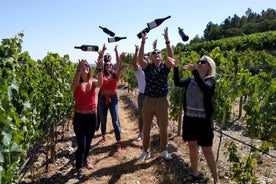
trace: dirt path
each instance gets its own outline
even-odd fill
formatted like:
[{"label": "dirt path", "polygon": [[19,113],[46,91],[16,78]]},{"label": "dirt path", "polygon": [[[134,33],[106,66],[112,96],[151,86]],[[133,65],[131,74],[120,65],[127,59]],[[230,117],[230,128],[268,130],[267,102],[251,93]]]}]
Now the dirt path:
[{"label": "dirt path", "polygon": [[[137,119],[134,114],[137,114],[136,101],[135,95],[129,95],[124,92],[119,93],[119,111],[122,130],[121,138],[122,144],[122,149],[119,153],[115,152],[116,145],[115,136],[110,117],[110,113],[108,113],[108,117],[107,132],[106,136],[107,140],[104,145],[100,145],[96,144],[101,140],[101,135],[100,131],[96,132],[95,136],[92,143],[90,154],[89,161],[93,166],[93,170],[84,170],[88,177],[83,183],[103,184],[106,183],[158,183],[168,180],[176,181],[173,177],[167,174],[167,170],[164,168],[172,168],[173,162],[164,162],[161,157],[160,159],[158,147],[159,149],[158,127],[154,124],[152,134],[152,158],[143,162],[137,161],[137,157],[140,155],[141,151],[142,142],[135,141],[138,134],[138,128]],[[58,137],[59,140],[56,146],[57,155],[57,159],[55,163],[49,165],[48,172],[45,169],[45,151],[42,147],[37,156],[38,156],[37,161],[34,163],[33,168],[28,171],[20,183],[64,183],[71,184],[80,182],[75,175],[75,171],[74,154],[77,146],[75,140],[73,129],[71,120],[58,129],[60,133]],[[64,133],[62,133],[64,127],[66,129]],[[171,146],[169,146],[173,149],[177,150]]]},{"label": "dirt path", "polygon": [[[138,132],[137,119],[134,115],[137,113],[136,102],[136,94],[129,94],[124,90],[119,90],[119,111],[122,130],[122,149],[119,153],[115,152],[115,136],[109,114],[108,117],[106,141],[105,145],[96,145],[101,138],[100,131],[97,132],[93,140],[90,152],[89,162],[93,165],[93,169],[84,171],[88,175],[87,179],[81,182],[75,177],[75,160],[74,155],[76,148],[76,144],[71,120],[57,128],[60,133],[56,146],[57,154],[55,163],[49,165],[48,173],[45,170],[45,151],[42,147],[37,156],[37,160],[33,165],[32,169],[29,169],[20,183],[30,183],[37,184],[48,183],[73,184],[77,183],[94,184],[171,184],[183,183],[183,179],[190,173],[188,152],[187,148],[180,138],[176,136],[176,132],[171,131],[178,126],[171,121],[169,131],[171,137],[168,143],[168,149],[173,157],[173,161],[165,161],[160,156],[159,145],[158,128],[154,122],[151,134],[151,158],[144,161],[137,161],[137,157],[141,154],[142,142],[135,142]],[[271,159],[264,165],[257,169],[261,183],[272,183],[272,179],[276,177],[276,173],[274,168],[271,167],[276,165],[276,160]],[[219,171],[220,178],[222,183],[231,183],[229,173],[229,166],[223,154],[224,150],[220,150]],[[209,171],[204,158],[201,153],[199,169],[206,177],[199,183],[211,183]],[[215,156],[218,143],[218,136],[216,133],[214,143]],[[240,132],[231,132],[235,137],[240,136]],[[66,131],[63,134],[64,127]]]}]

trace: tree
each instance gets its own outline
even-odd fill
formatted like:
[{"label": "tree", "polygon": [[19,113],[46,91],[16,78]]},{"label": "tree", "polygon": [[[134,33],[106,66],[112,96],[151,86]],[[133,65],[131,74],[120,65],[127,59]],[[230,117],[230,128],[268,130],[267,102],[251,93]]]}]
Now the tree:
[{"label": "tree", "polygon": [[191,41],[190,39],[190,44],[198,43],[202,41],[203,41],[203,39],[199,37],[198,33]]},{"label": "tree", "polygon": [[241,26],[241,18],[235,14],[233,18],[232,17],[231,22],[230,25],[231,23],[231,28],[240,28]]}]

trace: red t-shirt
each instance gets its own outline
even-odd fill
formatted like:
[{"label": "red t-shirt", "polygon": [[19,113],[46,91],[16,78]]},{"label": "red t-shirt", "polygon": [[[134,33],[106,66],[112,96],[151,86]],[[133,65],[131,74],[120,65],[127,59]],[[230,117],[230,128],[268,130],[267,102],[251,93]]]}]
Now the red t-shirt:
[{"label": "red t-shirt", "polygon": [[120,80],[116,77],[109,79],[108,78],[104,76],[103,79],[103,84],[101,88],[101,91],[108,90],[112,90],[112,94],[109,96],[106,96],[103,94],[106,98],[106,104],[110,103],[111,102],[110,97],[111,96],[115,94],[117,91],[117,86],[119,81]]},{"label": "red t-shirt", "polygon": [[79,84],[74,92],[75,106],[75,110],[83,111],[87,111],[94,110],[96,111],[97,107],[95,100],[96,93],[95,90],[96,86],[95,88],[94,84],[90,90],[86,92],[82,91],[82,90]]},{"label": "red t-shirt", "polygon": [[103,79],[103,84],[101,88],[101,90],[113,90],[113,93],[111,94],[115,94],[117,91],[117,87],[119,79],[116,77],[109,79],[108,78],[104,76]]}]

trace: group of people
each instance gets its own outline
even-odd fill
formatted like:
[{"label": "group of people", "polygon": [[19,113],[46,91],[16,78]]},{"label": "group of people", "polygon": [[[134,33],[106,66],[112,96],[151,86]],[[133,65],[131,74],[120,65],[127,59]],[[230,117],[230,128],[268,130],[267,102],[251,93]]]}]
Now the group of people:
[{"label": "group of people", "polygon": [[[147,34],[142,34],[140,47],[135,44],[135,52],[133,57],[132,66],[137,78],[139,94],[137,99],[139,112],[138,125],[139,132],[136,141],[142,140],[142,152],[137,160],[144,160],[150,157],[150,134],[153,117],[156,117],[160,133],[160,156],[167,160],[173,160],[172,156],[168,151],[168,139],[167,135],[168,123],[168,113],[169,103],[167,97],[169,93],[169,86],[168,81],[171,68],[173,68],[173,78],[175,86],[184,87],[184,97],[183,106],[184,112],[182,138],[188,145],[192,172],[184,181],[191,182],[201,179],[202,175],[198,169],[198,163],[199,157],[198,153],[200,145],[215,183],[218,183],[218,175],[212,147],[214,134],[213,131],[213,100],[216,83],[215,77],[216,73],[216,65],[212,58],[205,55],[200,58],[196,63],[187,64],[183,66],[183,71],[191,71],[191,77],[180,79],[179,72],[179,61],[173,58],[173,53],[168,34],[168,28],[165,28],[163,35],[165,40],[167,56],[164,62],[160,51],[154,47],[150,58],[144,54],[144,48],[147,38]],[[71,85],[74,95],[75,103],[75,113],[73,123],[78,146],[76,153],[76,167],[78,176],[80,179],[84,177],[83,170],[84,166],[89,169],[93,167],[87,161],[88,154],[90,145],[95,133],[97,121],[97,113],[101,122],[101,128],[102,136],[101,143],[105,142],[107,114],[109,108],[116,139],[116,151],[121,151],[121,146],[120,125],[118,107],[117,87],[119,81],[123,58],[125,53],[118,54],[117,46],[115,46],[116,62],[116,71],[112,70],[111,57],[108,53],[104,55],[106,48],[105,44],[99,52],[99,56],[96,65],[97,79],[93,79],[90,68],[86,60],[79,60],[78,67],[75,76]],[[96,103],[96,87],[100,88],[98,95],[98,109]]]}]

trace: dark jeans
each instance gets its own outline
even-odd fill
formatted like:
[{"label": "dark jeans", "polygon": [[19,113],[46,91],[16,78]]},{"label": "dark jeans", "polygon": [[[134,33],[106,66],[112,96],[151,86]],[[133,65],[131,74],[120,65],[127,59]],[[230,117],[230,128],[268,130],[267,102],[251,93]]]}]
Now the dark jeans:
[{"label": "dark jeans", "polygon": [[106,104],[106,97],[101,94],[99,96],[98,102],[99,112],[101,124],[101,129],[102,135],[105,135],[106,133],[107,114],[108,113],[108,108],[111,114],[112,122],[115,134],[116,139],[118,142],[121,138],[120,133],[121,131],[119,118],[118,107],[118,99],[117,94],[110,96],[111,102],[108,104]]},{"label": "dark jeans", "polygon": [[76,168],[79,169],[83,167],[87,159],[91,143],[95,133],[96,121],[96,115],[95,113],[91,114],[85,114],[75,113],[73,122],[74,130],[76,137],[78,147],[75,154],[76,162]]},{"label": "dark jeans", "polygon": [[143,105],[143,101],[145,97],[146,96],[142,93],[139,93],[138,96],[137,100],[138,102],[138,111],[139,115],[138,124],[139,131],[141,132],[143,128],[143,123],[142,112],[141,112]]}]

